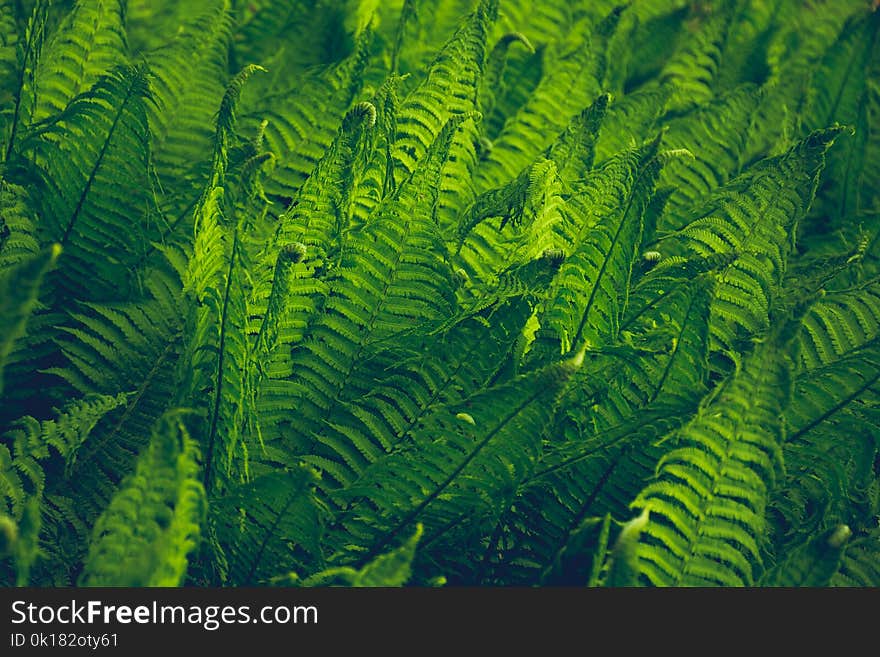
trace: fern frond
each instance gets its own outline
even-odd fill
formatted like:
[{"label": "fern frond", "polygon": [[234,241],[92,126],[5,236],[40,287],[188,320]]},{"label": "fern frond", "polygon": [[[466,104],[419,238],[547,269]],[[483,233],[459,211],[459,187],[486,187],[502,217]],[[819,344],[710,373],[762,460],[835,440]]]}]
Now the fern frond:
[{"label": "fern frond", "polygon": [[[437,201],[437,182],[460,118],[447,124],[419,167],[396,191],[377,208],[366,225],[352,234],[345,244],[339,265],[330,272],[324,283],[327,291],[322,313],[310,316],[301,341],[294,344],[290,357],[292,376],[289,381],[278,381],[268,403],[260,406],[267,423],[289,420],[288,409],[292,403],[300,409],[293,422],[289,451],[302,455],[332,457],[335,448],[324,454],[313,454],[316,437],[324,422],[331,418],[340,401],[364,392],[352,377],[369,344],[397,333],[401,328],[448,317],[455,305],[451,267],[444,260],[443,248],[433,216]],[[406,222],[397,221],[396,217],[408,217]]]},{"label": "fern frond", "polygon": [[35,72],[42,53],[50,2],[41,0],[34,4],[23,37],[19,39],[17,20],[23,17],[17,16],[18,10],[24,9],[19,4],[4,3],[3,10],[3,61],[0,78],[3,82],[0,88],[0,96],[3,100],[0,112],[0,144],[3,161],[8,161],[15,150],[21,130],[31,123],[36,102]]},{"label": "fern frond", "polygon": [[691,148],[692,157],[672,159],[665,167],[657,183],[658,187],[672,187],[672,192],[667,201],[657,229],[661,232],[678,229],[688,221],[688,211],[696,206],[712,192],[739,173],[745,151],[752,118],[761,96],[754,85],[744,85],[720,96],[682,117],[667,122],[669,128],[664,137],[664,143],[668,148],[679,149]]},{"label": "fern frond", "polygon": [[782,411],[790,393],[790,376],[784,341],[789,334],[782,331],[757,345],[744,361],[740,369],[710,397],[693,420],[670,437],[672,444],[658,465],[656,480],[648,484],[632,504],[635,508],[650,511],[650,519],[643,531],[639,551],[642,573],[654,585],[750,585],[754,583],[754,568],[760,561],[759,543],[765,526],[764,514],[771,486],[781,465],[781,447],[783,438]]},{"label": "fern frond", "polygon": [[206,510],[204,491],[198,481],[198,448],[186,431],[179,412],[169,412],[158,422],[146,452],[139,457],[135,473],[123,483],[106,510],[97,521],[81,581],[83,586],[180,586],[187,571],[189,553],[197,547]]},{"label": "fern frond", "polygon": [[[518,257],[517,248],[527,247],[531,252],[536,248],[519,237],[524,233],[538,232],[552,222],[558,213],[555,207],[558,201],[559,187],[556,164],[551,160],[540,158],[506,185],[482,193],[468,206],[459,219],[456,231],[460,258],[472,277],[489,280],[498,268],[506,268],[512,262],[525,259],[533,255],[527,252]],[[522,230],[508,239],[502,231],[508,222]],[[486,225],[491,218],[501,218],[498,227]]]},{"label": "fern frond", "polygon": [[331,585],[335,582],[348,587],[397,587],[404,586],[412,575],[412,565],[419,540],[423,532],[422,525],[417,525],[414,534],[399,547],[385,554],[378,556],[360,569],[345,567],[330,568],[315,574],[302,581],[300,586],[309,587]]},{"label": "fern frond", "polygon": [[788,473],[773,498],[773,508],[776,513],[775,539],[785,548],[791,541],[812,531],[821,531],[837,523],[846,523],[856,530],[876,522],[877,504],[871,502],[871,488],[876,485],[876,474],[871,466],[880,448],[876,435],[880,421],[873,410],[880,392],[880,357],[876,338],[863,348],[852,351],[831,364],[805,372],[795,380],[794,396],[785,414],[790,433],[783,449]]},{"label": "fern frond", "polygon": [[866,535],[850,541],[843,556],[839,570],[831,577],[831,585],[837,587],[877,587],[880,580],[880,542],[880,532],[876,529]]},{"label": "fern frond", "polygon": [[620,317],[626,307],[632,267],[641,239],[643,225],[642,216],[653,191],[662,163],[657,157],[659,145],[658,139],[647,146],[624,153],[593,173],[583,186],[569,199],[565,219],[557,229],[569,254],[551,288],[548,301],[538,318],[542,328],[536,339],[541,351],[535,350],[535,356],[539,358],[549,352],[566,353],[584,346],[594,348],[616,338]]},{"label": "fern frond", "polygon": [[51,39],[46,45],[35,74],[35,83],[38,89],[37,102],[32,120],[37,121],[59,114],[73,98],[89,90],[100,78],[110,74],[119,65],[126,63],[127,49],[124,25],[125,3],[120,0],[79,0],[64,18]]},{"label": "fern frond", "polygon": [[498,290],[494,298],[483,299],[456,318],[437,328],[421,327],[398,334],[386,345],[379,343],[376,350],[355,367],[351,377],[362,394],[337,410],[322,432],[322,441],[333,446],[338,462],[321,461],[321,465],[331,471],[334,479],[345,485],[351,484],[372,463],[387,453],[400,448],[411,438],[411,432],[426,418],[443,406],[460,402],[497,380],[503,380],[518,360],[522,332],[534,308],[528,273],[511,273],[519,283],[506,292]]},{"label": "fern frond", "polygon": [[[163,209],[170,217],[168,232],[190,219],[192,211],[191,200],[197,196],[207,182],[210,162],[205,162],[204,154],[211,151],[214,134],[214,117],[225,90],[228,72],[227,59],[231,29],[227,1],[213,0],[209,10],[182,25],[166,44],[146,54],[153,102],[148,107],[153,157],[166,202]],[[181,60],[189,64],[185,67],[180,66]]]},{"label": "fern frond", "polygon": [[353,537],[362,549],[348,547],[349,559],[367,563],[418,521],[426,527],[422,555],[434,562],[449,562],[460,568],[467,560],[453,559],[444,544],[455,543],[457,551],[479,549],[480,526],[494,515],[499,501],[507,499],[530,472],[541,450],[540,436],[551,415],[556,394],[580,365],[581,358],[577,357],[485,390],[461,402],[440,408],[414,427],[407,447],[382,458],[367,469],[359,480],[338,495],[354,503],[343,517],[335,540],[341,547],[351,545]]},{"label": "fern frond", "polygon": [[716,77],[725,49],[736,3],[734,0],[722,0],[716,3],[708,17],[704,17],[698,25],[696,33],[688,39],[683,40],[680,48],[666,63],[659,75],[661,83],[672,87],[672,93],[667,108],[674,112],[682,112],[696,105],[707,103],[715,96]]},{"label": "fern frond", "polygon": [[507,62],[509,49],[516,44],[533,54],[535,50],[527,36],[519,32],[509,32],[503,36],[495,43],[486,59],[484,77],[480,86],[478,106],[479,110],[484,117],[490,117],[495,107],[498,95],[502,91],[501,87]]},{"label": "fern frond", "polygon": [[452,115],[460,113],[467,114],[477,111],[477,95],[485,57],[487,34],[497,14],[497,0],[480,0],[476,9],[441,49],[428,69],[426,78],[401,103],[396,116],[397,137],[392,151],[395,179],[398,183],[412,173]]},{"label": "fern frond", "polygon": [[834,291],[824,295],[812,304],[803,321],[803,328],[798,339],[798,351],[803,368],[808,371],[832,363],[869,343],[880,335],[880,282],[874,280],[848,288]]},{"label": "fern frond", "polygon": [[[558,416],[547,432],[550,442],[532,478],[524,487],[516,503],[516,510],[503,520],[504,534],[500,540],[497,559],[502,567],[512,563],[543,565],[590,552],[580,528],[586,519],[609,513],[615,517],[626,517],[629,503],[649,478],[664,449],[656,444],[659,439],[685,422],[694,413],[697,401],[704,395],[708,368],[708,320],[712,281],[704,274],[665,299],[633,328],[633,332],[648,331],[662,319],[660,333],[669,344],[667,351],[646,352],[637,357],[598,356],[574,376],[562,396]],[[524,577],[534,577],[526,566],[518,566]]]},{"label": "fern frond", "polygon": [[36,221],[26,189],[17,185],[11,184],[4,180],[0,180],[0,274],[4,273],[11,267],[35,255],[39,250],[39,244],[36,235]]},{"label": "fern frond", "polygon": [[839,525],[810,539],[787,554],[784,562],[778,564],[764,575],[759,582],[762,586],[804,587],[826,587],[839,569],[847,541],[852,533],[847,525]]},{"label": "fern frond", "polygon": [[862,187],[874,187],[875,182],[862,177],[868,144],[875,130],[868,119],[869,69],[878,56],[878,36],[880,32],[880,14],[876,10],[857,14],[849,19],[835,43],[830,47],[814,72],[803,118],[804,130],[816,129],[837,123],[855,128],[855,134],[842,137],[839,144],[829,154],[813,213],[819,222],[817,228],[821,234],[832,230],[861,209]]},{"label": "fern frond", "polygon": [[40,236],[43,241],[57,241],[64,249],[56,279],[62,292],[79,299],[98,300],[114,297],[127,290],[132,277],[129,267],[150,240],[153,231],[145,219],[147,208],[147,165],[149,158],[149,131],[146,109],[149,92],[144,68],[120,68],[99,80],[90,90],[74,99],[57,119],[29,136],[21,148],[34,149],[40,184],[36,188],[40,203]]},{"label": "fern frond", "polygon": [[22,337],[25,332],[28,320],[37,306],[42,282],[47,273],[55,264],[61,252],[61,247],[56,244],[48,249],[0,270],[0,326],[0,395],[4,387],[3,371],[16,340]]},{"label": "fern frond", "polygon": [[265,131],[266,149],[276,157],[275,168],[265,181],[266,192],[272,199],[288,204],[332,141],[340,124],[340,118],[350,107],[363,86],[363,75],[371,37],[369,30],[359,38],[354,51],[340,63],[310,72],[294,82],[276,82],[271,73],[249,85],[243,96],[240,110],[242,127],[255,133],[262,121],[268,121]]},{"label": "fern frond", "polygon": [[221,573],[222,581],[230,585],[242,585],[266,581],[284,571],[311,572],[321,565],[320,542],[324,514],[315,497],[314,490],[318,478],[314,471],[305,467],[297,467],[287,471],[271,473],[231,489],[223,496],[211,500],[210,525],[213,536],[221,552],[226,571]]},{"label": "fern frond", "polygon": [[574,118],[600,94],[605,74],[605,61],[603,55],[607,41],[615,30],[623,8],[619,6],[590,31],[574,29],[568,41],[557,48],[550,61],[546,61],[542,78],[526,102],[505,124],[476,173],[477,191],[482,191],[512,179],[550,145]]},{"label": "fern frond", "polygon": [[623,151],[636,148],[657,134],[660,120],[670,94],[670,88],[666,86],[649,86],[626,95],[611,104],[602,122],[595,148],[595,161],[600,164]]},{"label": "fern frond", "polygon": [[767,159],[753,166],[715,192],[688,225],[658,242],[660,250],[671,249],[674,254],[679,245],[699,256],[734,253],[737,257],[719,270],[717,294],[713,306],[712,333],[718,349],[734,355],[736,341],[761,332],[768,326],[770,307],[782,278],[797,222],[805,216],[814,195],[819,175],[824,165],[824,154],[839,133],[839,127],[813,133],[782,156]]},{"label": "fern frond", "polygon": [[251,422],[252,400],[247,371],[250,355],[247,301],[244,281],[246,262],[242,246],[243,219],[235,215],[234,199],[227,198],[227,171],[229,142],[235,126],[235,107],[243,85],[259,67],[253,66],[244,68],[229,84],[218,112],[212,178],[195,212],[195,234],[193,250],[184,279],[184,290],[193,305],[186,329],[186,346],[179,399],[192,407],[204,409],[204,425],[200,427],[199,435],[205,460],[204,485],[208,494],[228,481],[235,481],[247,476],[247,448],[241,436],[242,427]]}]

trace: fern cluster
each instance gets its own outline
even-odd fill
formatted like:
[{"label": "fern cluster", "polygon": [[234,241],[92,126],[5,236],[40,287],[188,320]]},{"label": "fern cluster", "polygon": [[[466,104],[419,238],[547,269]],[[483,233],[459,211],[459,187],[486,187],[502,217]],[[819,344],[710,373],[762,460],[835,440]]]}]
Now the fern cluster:
[{"label": "fern cluster", "polygon": [[588,0],[302,0],[1,0],[0,31],[0,581],[8,585],[570,585],[879,586],[880,563],[880,11],[868,0]]}]

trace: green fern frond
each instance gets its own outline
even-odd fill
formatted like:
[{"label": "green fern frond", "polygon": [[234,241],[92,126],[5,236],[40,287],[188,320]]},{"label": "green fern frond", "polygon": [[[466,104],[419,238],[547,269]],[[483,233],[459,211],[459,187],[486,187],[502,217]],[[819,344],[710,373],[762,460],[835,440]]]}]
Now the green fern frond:
[{"label": "green fern frond", "polygon": [[660,250],[671,249],[674,254],[680,246],[699,256],[732,253],[738,257],[719,270],[716,298],[713,307],[712,332],[717,348],[731,354],[736,352],[735,341],[760,333],[769,326],[769,310],[782,279],[797,223],[809,209],[824,162],[824,154],[839,133],[839,127],[814,133],[781,156],[765,160],[748,169],[715,192],[688,225],[658,242]]},{"label": "green fern frond", "polygon": [[[339,265],[330,272],[325,281],[327,291],[322,313],[310,316],[301,341],[294,344],[290,357],[292,376],[289,381],[278,381],[277,388],[261,410],[267,422],[290,417],[286,411],[293,402],[300,409],[293,422],[290,449],[294,454],[332,458],[335,448],[324,454],[313,453],[317,434],[341,400],[359,395],[365,390],[352,378],[369,344],[399,332],[401,328],[448,317],[455,305],[454,284],[434,219],[438,194],[437,181],[460,119],[447,123],[421,164],[391,197],[378,206],[366,225],[352,234],[345,244]],[[394,220],[402,216],[409,218],[405,223]]]},{"label": "green fern frond", "polygon": [[610,94],[606,93],[598,96],[590,105],[574,118],[547,151],[546,157],[555,163],[561,179],[570,185],[575,181],[583,179],[593,167],[597,137],[612,99]]},{"label": "green fern frond", "polygon": [[545,66],[542,78],[524,105],[508,119],[476,173],[477,191],[483,191],[513,178],[542,152],[547,149],[572,120],[600,94],[605,73],[604,47],[617,26],[622,8],[616,8],[590,32],[583,30],[573,30],[569,42],[559,45]]},{"label": "green fern frond", "polygon": [[583,347],[594,348],[616,338],[621,315],[626,307],[632,267],[641,239],[643,225],[642,216],[650,198],[662,164],[658,156],[659,138],[647,146],[624,153],[613,159],[593,174],[569,201],[564,220],[558,226],[565,249],[570,252],[551,288],[548,302],[539,317],[542,329],[535,342],[542,347],[534,353],[539,359],[549,352],[565,353]]},{"label": "green fern frond", "polygon": [[877,477],[871,466],[880,448],[875,436],[880,420],[872,410],[880,392],[880,359],[876,338],[863,348],[854,350],[830,364],[805,372],[795,380],[794,396],[784,415],[790,432],[783,450],[787,465],[787,476],[774,497],[774,508],[777,513],[776,538],[785,546],[790,540],[811,530],[823,530],[837,522],[845,522],[857,530],[876,521],[876,503],[871,503],[871,491]]},{"label": "green fern frond", "polygon": [[335,463],[324,459],[320,463],[339,483],[350,484],[372,463],[387,453],[405,446],[417,426],[441,407],[462,401],[494,381],[502,380],[517,362],[523,330],[532,313],[534,301],[527,273],[513,274],[521,285],[512,284],[507,292],[497,291],[495,298],[484,300],[438,328],[422,327],[396,335],[386,346],[379,342],[378,350],[356,366],[351,378],[363,389],[362,394],[337,410],[322,432],[322,441],[332,446],[338,456]]},{"label": "green fern frond", "polygon": [[79,0],[64,18],[51,39],[46,45],[35,74],[35,82],[38,92],[33,120],[37,121],[60,113],[73,98],[89,90],[100,78],[110,74],[118,65],[126,63],[127,47],[124,25],[125,3],[118,0]]},{"label": "green fern frond", "polygon": [[[705,390],[708,367],[708,318],[712,287],[710,278],[704,275],[668,297],[639,323],[638,331],[658,330],[656,325],[662,321],[661,337],[668,342],[667,350],[641,354],[641,358],[599,357],[576,373],[563,395],[557,418],[548,432],[552,446],[544,452],[535,474],[516,501],[517,511],[504,521],[505,531],[511,535],[499,543],[506,546],[498,558],[502,564],[513,562],[547,565],[567,555],[590,552],[579,529],[585,518],[609,513],[618,518],[628,515],[628,505],[648,479],[665,449],[656,445],[660,438],[685,422],[692,415]],[[530,570],[520,567],[526,577]]]},{"label": "green fern frond", "polygon": [[444,45],[428,69],[426,78],[401,103],[396,116],[397,137],[392,152],[394,160],[394,174],[398,183],[411,174],[451,117],[457,113],[467,114],[477,111],[477,94],[482,74],[488,32],[497,14],[497,0],[481,0],[473,13]]},{"label": "green fern frond", "polygon": [[95,525],[93,537],[81,580],[82,586],[178,586],[183,582],[188,566],[188,556],[198,545],[206,511],[205,493],[198,481],[198,448],[186,431],[180,412],[169,412],[158,422],[146,452],[140,456],[134,474],[125,481]]},{"label": "green fern frond", "polygon": [[875,587],[880,578],[880,558],[880,531],[876,530],[864,536],[850,541],[843,556],[839,570],[831,577],[831,585],[837,587]]},{"label": "green fern frond", "polygon": [[4,81],[0,90],[0,97],[4,101],[0,110],[0,142],[3,161],[8,161],[15,150],[21,130],[31,123],[36,103],[35,72],[42,53],[49,9],[49,1],[39,0],[34,5],[24,33],[23,38],[19,38],[17,21],[23,17],[17,15],[18,10],[24,10],[19,4],[4,3],[3,8],[4,29],[3,38],[3,74],[0,79]]},{"label": "green fern frond", "polygon": [[804,370],[810,370],[832,363],[876,339],[880,333],[880,281],[867,281],[866,283],[828,293],[819,298],[811,307],[804,319],[804,327],[798,339],[798,351]]},{"label": "green fern frond", "polygon": [[290,82],[276,81],[271,73],[275,69],[283,69],[281,62],[265,64],[269,73],[249,85],[243,96],[240,110],[242,126],[254,133],[262,121],[268,121],[265,131],[266,149],[276,157],[275,168],[265,182],[266,193],[273,199],[288,204],[304,181],[313,170],[334,137],[340,125],[340,117],[348,110],[363,86],[363,75],[372,34],[368,31],[359,37],[354,51],[345,59],[340,62],[306,74],[300,79]]},{"label": "green fern frond", "polygon": [[672,93],[668,105],[669,111],[682,112],[694,106],[708,103],[715,95],[716,77],[723,57],[736,3],[734,0],[720,0],[710,11],[709,16],[700,18],[693,37],[683,41],[681,47],[666,63],[659,75],[661,83],[672,87]]},{"label": "green fern frond", "polygon": [[414,534],[399,547],[385,554],[378,556],[360,569],[345,567],[330,568],[309,577],[301,582],[301,586],[308,587],[331,585],[335,582],[348,587],[396,587],[405,586],[412,574],[412,565],[419,540],[423,532],[422,525],[417,525]]},{"label": "green fern frond", "polygon": [[[203,155],[211,151],[217,105],[225,90],[228,67],[227,59],[231,30],[228,2],[215,0],[209,10],[180,27],[166,44],[146,54],[153,102],[148,107],[154,161],[162,187],[170,202],[162,208],[171,218],[169,230],[191,218],[191,199],[204,188],[209,171]],[[189,62],[185,68],[180,66],[181,61]]]},{"label": "green fern frond", "polygon": [[497,97],[499,94],[508,58],[508,50],[517,43],[528,52],[534,53],[534,48],[527,36],[519,32],[510,32],[501,37],[494,45],[486,59],[484,78],[480,86],[478,107],[481,114],[485,117],[491,116],[496,104]]},{"label": "green fern frond", "polygon": [[319,541],[321,536],[324,513],[315,498],[314,491],[318,478],[312,468],[298,467],[285,472],[276,472],[259,477],[231,489],[222,497],[211,499],[210,524],[212,537],[221,552],[225,572],[220,573],[221,580],[230,585],[241,585],[266,581],[284,571],[313,572],[321,566]]},{"label": "green fern frond", "polygon": [[595,161],[600,164],[619,153],[639,146],[657,134],[659,122],[670,94],[670,88],[666,86],[650,86],[633,92],[615,100],[608,109],[600,127],[599,134],[595,148]]},{"label": "green fern frond", "polygon": [[765,525],[765,512],[771,487],[781,466],[781,449],[783,437],[782,413],[790,392],[790,369],[783,340],[787,334],[783,331],[781,336],[774,336],[757,345],[730,380],[711,396],[694,419],[670,437],[671,446],[658,465],[656,480],[648,484],[632,504],[635,508],[650,511],[650,520],[643,530],[638,553],[643,575],[654,585],[750,585],[754,583],[754,572],[761,559],[759,544]]},{"label": "green fern frond", "polygon": [[246,225],[242,218],[235,216],[235,198],[227,198],[227,172],[229,143],[235,127],[235,107],[244,84],[259,67],[253,66],[244,68],[229,84],[218,111],[212,178],[195,213],[195,235],[192,255],[184,279],[184,290],[190,299],[192,308],[186,329],[185,367],[179,399],[192,407],[204,410],[204,422],[199,431],[205,461],[204,484],[208,494],[228,481],[241,480],[247,476],[247,446],[241,435],[244,426],[251,423],[253,401],[247,369],[251,356],[248,335],[248,314],[243,272],[247,270],[241,235]]},{"label": "green fern frond", "polygon": [[26,259],[36,255],[39,250],[39,243],[36,237],[36,221],[26,189],[17,185],[11,184],[4,180],[0,180],[0,274],[4,273],[11,267]]},{"label": "green fern frond", "polygon": [[880,13],[873,11],[856,14],[848,20],[836,42],[830,47],[814,72],[803,118],[804,130],[816,129],[837,123],[853,127],[856,133],[841,139],[839,145],[829,153],[827,165],[819,188],[813,213],[819,222],[817,229],[823,233],[833,229],[861,209],[862,187],[874,187],[875,182],[862,177],[868,144],[875,130],[868,117],[869,69],[880,53],[877,45],[880,34]]},{"label": "green fern frond", "polygon": [[686,23],[689,12],[689,4],[681,0],[647,0],[634,3],[631,9],[637,22],[630,41],[630,56],[626,84],[629,89],[638,89],[658,76],[671,57],[679,51],[681,42],[687,36]]},{"label": "green fern frond", "polygon": [[115,295],[132,284],[129,266],[147,245],[154,231],[146,220],[148,183],[149,135],[146,107],[149,95],[146,73],[143,68],[120,68],[101,79],[88,91],[76,97],[57,119],[29,135],[22,145],[23,150],[33,149],[40,182],[38,187],[41,221],[39,231],[42,241],[57,241],[64,249],[55,280],[61,291],[78,299],[99,300]]},{"label": "green fern frond", "polygon": [[61,252],[61,247],[56,244],[48,249],[0,270],[0,326],[0,395],[4,388],[4,378],[3,373],[14,344],[25,332],[29,318],[37,306],[42,282],[47,273],[54,267]]},{"label": "green fern frond", "polygon": [[439,408],[414,427],[406,447],[379,460],[367,469],[359,480],[340,493],[340,497],[353,502],[342,518],[335,541],[342,546],[352,545],[352,537],[363,549],[346,548],[359,563],[368,562],[419,521],[425,526],[424,556],[436,562],[450,561],[460,567],[467,560],[453,559],[444,547],[456,535],[457,551],[479,549],[480,525],[493,516],[500,500],[505,500],[531,471],[541,451],[540,437],[551,415],[557,393],[580,365],[582,358],[576,357],[480,392],[464,401]]},{"label": "green fern frond", "polygon": [[668,163],[658,181],[658,187],[672,187],[672,192],[666,203],[658,228],[661,232],[679,228],[688,221],[688,211],[696,206],[712,192],[739,173],[753,116],[761,95],[753,85],[744,85],[718,97],[688,114],[668,122],[669,129],[664,136],[664,144],[669,148],[693,148],[691,158],[675,158]]}]

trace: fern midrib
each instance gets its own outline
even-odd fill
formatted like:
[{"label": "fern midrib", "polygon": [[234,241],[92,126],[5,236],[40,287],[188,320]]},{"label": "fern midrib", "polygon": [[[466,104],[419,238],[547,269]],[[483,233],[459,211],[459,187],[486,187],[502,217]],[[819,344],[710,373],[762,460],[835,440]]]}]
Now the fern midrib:
[{"label": "fern midrib", "polygon": [[547,393],[547,389],[538,389],[502,418],[500,422],[479,442],[453,471],[420,503],[405,516],[398,524],[381,536],[360,562],[362,566],[375,556],[403,529],[447,489],[458,476],[477,456],[500,431],[526,407]]},{"label": "fern midrib", "polygon": [[[609,447],[613,447],[620,443],[632,438],[634,432],[650,423],[650,416],[645,422],[633,425],[632,429],[627,431],[617,438],[609,442],[602,443],[593,448],[563,460],[556,464],[535,473],[524,482],[523,485],[528,485],[537,480],[558,471],[569,467],[578,462],[591,457],[598,452],[607,450]],[[631,423],[627,422],[616,425],[606,431],[614,431],[624,427],[628,427]]]},{"label": "fern midrib", "polygon": [[[34,51],[37,32],[43,30],[32,29],[28,36],[27,45],[23,55],[21,64],[19,68],[18,85],[18,93],[16,94],[12,120],[11,133],[5,154],[4,161],[8,161],[11,156],[17,136],[18,126],[20,117],[22,98],[24,91],[27,63],[28,59]],[[23,15],[23,8],[20,4],[21,0],[17,0],[17,16]],[[32,26],[33,28],[37,27],[36,12],[34,15],[35,19]]]},{"label": "fern midrib", "polygon": [[86,199],[90,192],[98,172],[102,165],[105,156],[123,114],[130,100],[134,94],[134,84],[128,80],[128,88],[124,99],[114,118],[107,136],[101,148],[100,152],[78,201],[77,205],[70,219],[60,242],[62,246],[66,244],[83,208]]}]

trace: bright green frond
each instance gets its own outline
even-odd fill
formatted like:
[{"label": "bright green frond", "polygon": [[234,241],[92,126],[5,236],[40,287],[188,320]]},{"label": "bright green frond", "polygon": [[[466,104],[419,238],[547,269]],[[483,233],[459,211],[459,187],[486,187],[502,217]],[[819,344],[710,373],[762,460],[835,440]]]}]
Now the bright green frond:
[{"label": "bright green frond", "polygon": [[139,457],[135,473],[125,480],[95,525],[92,542],[81,580],[83,586],[178,586],[183,583],[188,565],[188,556],[198,545],[206,511],[205,494],[198,480],[198,448],[188,435],[179,412],[170,412],[158,422],[146,452]]},{"label": "bright green frond", "polygon": [[669,437],[671,446],[659,463],[655,480],[648,484],[632,505],[650,512],[650,519],[643,530],[639,554],[643,576],[655,585],[753,585],[755,568],[761,562],[759,542],[765,527],[765,512],[772,483],[781,467],[781,447],[784,433],[781,417],[791,386],[788,360],[780,337],[771,337],[756,346],[737,372],[708,401],[693,420]]},{"label": "bright green frond", "polygon": [[769,313],[783,275],[798,221],[804,217],[809,209],[824,162],[824,155],[841,129],[835,128],[814,133],[781,156],[765,160],[751,167],[712,194],[689,224],[658,243],[658,249],[676,251],[682,247],[697,255],[735,254],[735,259],[719,269],[716,297],[713,303],[711,329],[718,348],[734,354],[736,341],[759,333],[769,326]]},{"label": "bright green frond", "polygon": [[46,44],[35,73],[35,83],[37,90],[37,102],[32,120],[37,121],[59,114],[73,98],[87,91],[101,78],[126,61],[127,47],[124,25],[125,3],[120,0],[79,0],[65,17],[51,38]]}]

